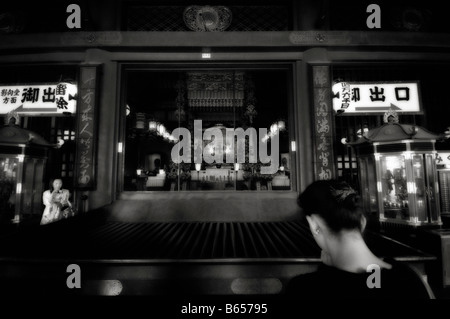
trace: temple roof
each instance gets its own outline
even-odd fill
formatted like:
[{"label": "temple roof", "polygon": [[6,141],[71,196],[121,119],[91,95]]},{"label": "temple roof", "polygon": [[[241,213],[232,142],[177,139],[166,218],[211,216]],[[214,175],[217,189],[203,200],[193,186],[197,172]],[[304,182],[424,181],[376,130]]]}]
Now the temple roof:
[{"label": "temple roof", "polygon": [[370,130],[364,133],[362,137],[355,141],[347,143],[349,145],[357,145],[365,143],[386,142],[391,142],[405,140],[417,140],[428,141],[437,140],[445,137],[441,134],[435,134],[429,131],[422,127],[416,125],[406,124],[400,124],[395,122],[393,123],[386,123],[380,126]]},{"label": "temple roof", "polygon": [[28,146],[37,146],[52,147],[56,147],[56,144],[51,144],[40,135],[32,131],[22,128],[18,126],[13,123],[9,123],[11,124],[0,126],[0,144],[4,145],[17,146],[21,144]]}]

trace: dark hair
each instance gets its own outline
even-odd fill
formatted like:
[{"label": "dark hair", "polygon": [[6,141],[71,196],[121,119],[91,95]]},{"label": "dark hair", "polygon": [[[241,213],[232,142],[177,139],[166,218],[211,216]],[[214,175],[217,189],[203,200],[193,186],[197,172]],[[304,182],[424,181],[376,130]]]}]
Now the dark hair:
[{"label": "dark hair", "polygon": [[49,189],[51,193],[54,191],[53,184],[55,180],[61,180],[62,183],[62,179],[60,178],[54,178],[50,180],[49,184],[50,188]]},{"label": "dark hair", "polygon": [[357,229],[362,230],[362,226],[361,222],[364,215],[363,211],[357,202],[359,198],[355,190],[345,182],[334,180],[321,180],[311,183],[299,196],[297,202],[299,206],[303,209],[304,214],[308,215],[315,214],[319,215],[326,223],[331,230],[335,232],[339,232],[343,229]]}]

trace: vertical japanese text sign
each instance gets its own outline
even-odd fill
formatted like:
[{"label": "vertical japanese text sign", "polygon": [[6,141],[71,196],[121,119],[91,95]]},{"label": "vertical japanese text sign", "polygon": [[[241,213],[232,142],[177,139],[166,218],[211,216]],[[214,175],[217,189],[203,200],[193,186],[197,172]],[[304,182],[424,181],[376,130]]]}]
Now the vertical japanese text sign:
[{"label": "vertical japanese text sign", "polygon": [[78,102],[79,107],[77,114],[77,127],[76,142],[77,146],[75,168],[75,187],[82,189],[93,189],[96,185],[96,180],[95,176],[96,170],[97,118],[97,98],[97,66],[81,66],[80,71]]},{"label": "vertical japanese text sign", "polygon": [[333,142],[333,111],[330,93],[331,91],[329,66],[313,66],[313,78],[314,100],[313,116],[314,122],[314,132],[315,170],[315,180],[326,180],[334,177],[334,165]]}]

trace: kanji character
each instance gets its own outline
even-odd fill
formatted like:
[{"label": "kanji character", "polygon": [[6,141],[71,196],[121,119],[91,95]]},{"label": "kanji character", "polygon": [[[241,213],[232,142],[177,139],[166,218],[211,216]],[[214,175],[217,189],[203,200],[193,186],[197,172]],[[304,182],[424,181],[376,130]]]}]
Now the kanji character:
[{"label": "kanji character", "polygon": [[[409,88],[407,87],[396,87],[395,89],[395,93],[397,101],[403,101],[401,100],[409,101]],[[402,92],[404,93],[401,93]]]},{"label": "kanji character", "polygon": [[42,98],[42,102],[55,102],[55,90],[52,90],[50,86],[48,89],[44,89]]},{"label": "kanji character", "polygon": [[22,98],[21,102],[23,103],[25,101],[31,102],[33,103],[38,101],[39,93],[39,88],[31,88],[31,87],[27,89],[24,89],[22,94]]},{"label": "kanji character", "polygon": [[67,108],[68,102],[65,101],[63,97],[60,97],[60,98],[56,100],[57,107],[61,109],[69,109]]},{"label": "kanji character", "polygon": [[383,101],[384,103],[385,99],[384,92],[384,88],[379,89],[378,86],[375,86],[374,89],[370,89],[371,95],[370,97],[371,101]]},{"label": "kanji character", "polygon": [[351,100],[356,102],[359,101],[360,101],[360,89],[358,88],[353,88],[352,91],[352,96]]},{"label": "kanji character", "polygon": [[66,93],[67,85],[65,84],[58,84],[56,88],[56,95],[65,95]]}]

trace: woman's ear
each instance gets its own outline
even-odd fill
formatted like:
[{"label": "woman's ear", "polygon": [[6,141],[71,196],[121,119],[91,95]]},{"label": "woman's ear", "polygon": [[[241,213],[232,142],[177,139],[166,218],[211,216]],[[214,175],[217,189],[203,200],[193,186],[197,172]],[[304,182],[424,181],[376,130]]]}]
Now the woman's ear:
[{"label": "woman's ear", "polygon": [[315,218],[311,215],[312,216],[306,216],[306,218],[310,227],[310,229],[314,236],[315,235],[319,233],[320,228]]},{"label": "woman's ear", "polygon": [[306,216],[307,221],[311,229],[312,229],[312,225],[314,222],[311,216]]},{"label": "woman's ear", "polygon": [[364,232],[365,228],[367,224],[367,220],[364,215],[363,217],[362,215],[361,220],[361,232]]}]

